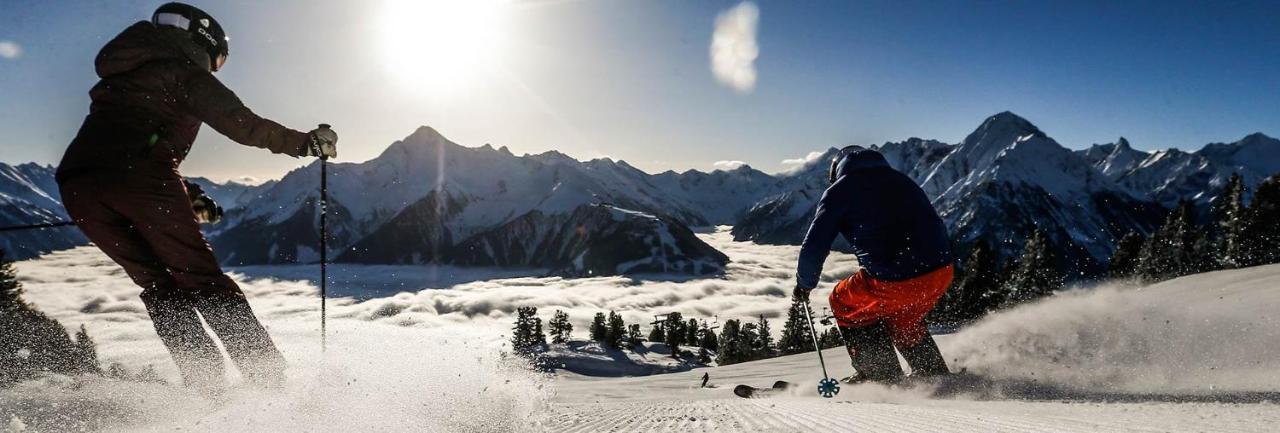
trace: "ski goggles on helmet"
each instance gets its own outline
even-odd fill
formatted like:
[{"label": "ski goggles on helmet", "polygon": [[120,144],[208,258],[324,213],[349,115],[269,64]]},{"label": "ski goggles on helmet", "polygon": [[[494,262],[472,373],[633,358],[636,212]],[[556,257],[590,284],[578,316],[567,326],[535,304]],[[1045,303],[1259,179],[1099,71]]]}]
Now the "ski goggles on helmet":
[{"label": "ski goggles on helmet", "polygon": [[219,54],[214,60],[211,66],[212,71],[215,72],[219,71],[225,63],[227,58],[227,54]]}]

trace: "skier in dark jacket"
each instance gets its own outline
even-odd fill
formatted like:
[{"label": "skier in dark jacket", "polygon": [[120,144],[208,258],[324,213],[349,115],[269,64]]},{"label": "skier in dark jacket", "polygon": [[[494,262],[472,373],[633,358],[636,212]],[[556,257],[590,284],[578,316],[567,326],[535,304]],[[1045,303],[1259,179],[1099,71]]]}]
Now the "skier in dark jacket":
[{"label": "skier in dark jacket", "polygon": [[222,271],[200,229],[199,222],[216,222],[222,210],[198,188],[183,181],[177,168],[188,153],[202,123],[237,142],[292,156],[336,157],[336,134],[325,126],[307,133],[292,130],[256,115],[211,74],[221,68],[229,53],[223,28],[206,13],[189,5],[169,3],[157,9],[151,20],[135,23],[105,45],[94,62],[100,81],[92,88],[90,112],[62,158],[56,176],[67,211],[83,232],[142,288],[141,296],[159,336],[171,354],[188,386],[217,389],[224,380],[222,355],[202,327],[200,317],[211,327],[247,381],[270,386],[283,381],[284,359],[254,314],[240,288]]},{"label": "skier in dark jacket", "polygon": [[842,235],[851,245],[861,267],[860,271],[837,284],[830,297],[830,303],[857,373],[852,380],[861,381],[896,382],[904,376],[894,351],[895,345],[916,376],[930,376],[948,373],[947,367],[923,320],[949,286],[953,277],[952,256],[946,227],[921,188],[905,175],[891,168],[880,152],[850,145],[842,149],[832,164],[829,177],[832,183],[820,200],[812,223],[802,245],[797,268],[796,299],[808,302],[808,295],[818,284],[824,262],[837,235]]}]

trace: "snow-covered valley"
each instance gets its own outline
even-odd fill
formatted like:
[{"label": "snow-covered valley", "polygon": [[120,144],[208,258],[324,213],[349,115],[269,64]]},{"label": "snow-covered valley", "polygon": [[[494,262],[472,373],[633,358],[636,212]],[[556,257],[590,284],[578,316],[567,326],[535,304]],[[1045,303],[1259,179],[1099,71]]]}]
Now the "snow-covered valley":
[{"label": "snow-covered valley", "polygon": [[[813,353],[648,377],[590,378],[563,373],[550,377],[530,371],[503,354],[516,306],[536,306],[543,317],[558,309],[567,312],[580,336],[594,313],[615,309],[630,323],[648,323],[654,314],[677,311],[691,318],[747,319],[763,314],[776,320],[786,312],[796,248],[733,242],[726,228],[698,236],[733,259],[723,278],[695,279],[662,275],[594,278],[518,277],[505,271],[426,266],[334,266],[335,298],[330,299],[328,349],[321,352],[314,266],[262,266],[231,269],[291,364],[289,381],[282,391],[235,389],[215,401],[169,386],[98,379],[49,379],[0,391],[0,428],[31,431],[793,431],[1269,431],[1280,419],[1280,330],[1276,312],[1280,306],[1280,265],[1194,275],[1144,288],[1086,287],[998,314],[939,341],[954,370],[964,369],[975,378],[907,390],[848,385],[836,399],[824,400],[807,392],[820,376]],[[172,382],[177,376],[145,313],[134,286],[117,266],[93,248],[76,248],[16,264],[29,301],[70,328],[84,324],[97,341],[103,364],[117,362],[136,368],[150,364]],[[732,384],[766,385],[779,378],[804,384],[795,393],[768,400],[741,400],[731,394]],[[857,269],[850,255],[832,255],[823,287],[814,297],[820,310],[831,282]],[[825,351],[833,375],[849,375],[847,356],[837,349]],[[716,388],[698,389],[698,379],[707,372]]]}]

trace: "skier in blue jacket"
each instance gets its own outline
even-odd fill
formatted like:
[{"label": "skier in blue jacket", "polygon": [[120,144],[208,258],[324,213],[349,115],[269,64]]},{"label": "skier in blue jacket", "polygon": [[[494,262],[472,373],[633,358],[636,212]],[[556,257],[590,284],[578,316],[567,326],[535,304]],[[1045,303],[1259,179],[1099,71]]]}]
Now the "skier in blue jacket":
[{"label": "skier in blue jacket", "polygon": [[820,200],[812,223],[802,245],[797,268],[795,299],[807,302],[809,294],[818,284],[824,262],[837,235],[842,235],[851,245],[862,269],[837,284],[830,297],[830,302],[857,374],[851,379],[858,381],[896,382],[904,376],[893,349],[896,345],[916,376],[931,376],[948,373],[947,367],[923,320],[949,286],[953,277],[952,254],[946,227],[922,189],[907,176],[893,169],[879,152],[855,145],[841,150],[832,163],[829,176],[832,183]]}]

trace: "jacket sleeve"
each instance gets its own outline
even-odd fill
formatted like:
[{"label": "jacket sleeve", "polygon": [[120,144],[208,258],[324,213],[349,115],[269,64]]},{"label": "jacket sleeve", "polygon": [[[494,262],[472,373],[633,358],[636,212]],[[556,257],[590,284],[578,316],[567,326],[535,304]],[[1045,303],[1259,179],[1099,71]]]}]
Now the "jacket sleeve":
[{"label": "jacket sleeve", "polygon": [[267,149],[274,153],[279,153],[297,157],[301,156],[303,147],[307,139],[308,134],[287,128],[273,121],[260,117],[247,108],[238,97],[211,74],[205,71],[195,70],[189,74],[184,82],[189,108],[200,120],[225,136],[240,144]]},{"label": "jacket sleeve", "polygon": [[840,224],[844,214],[850,205],[848,198],[840,190],[838,183],[827,190],[819,202],[813,220],[802,244],[797,266],[796,281],[797,286],[809,289],[815,288],[819,282],[824,263],[829,254],[830,248],[836,237],[840,232]]}]

